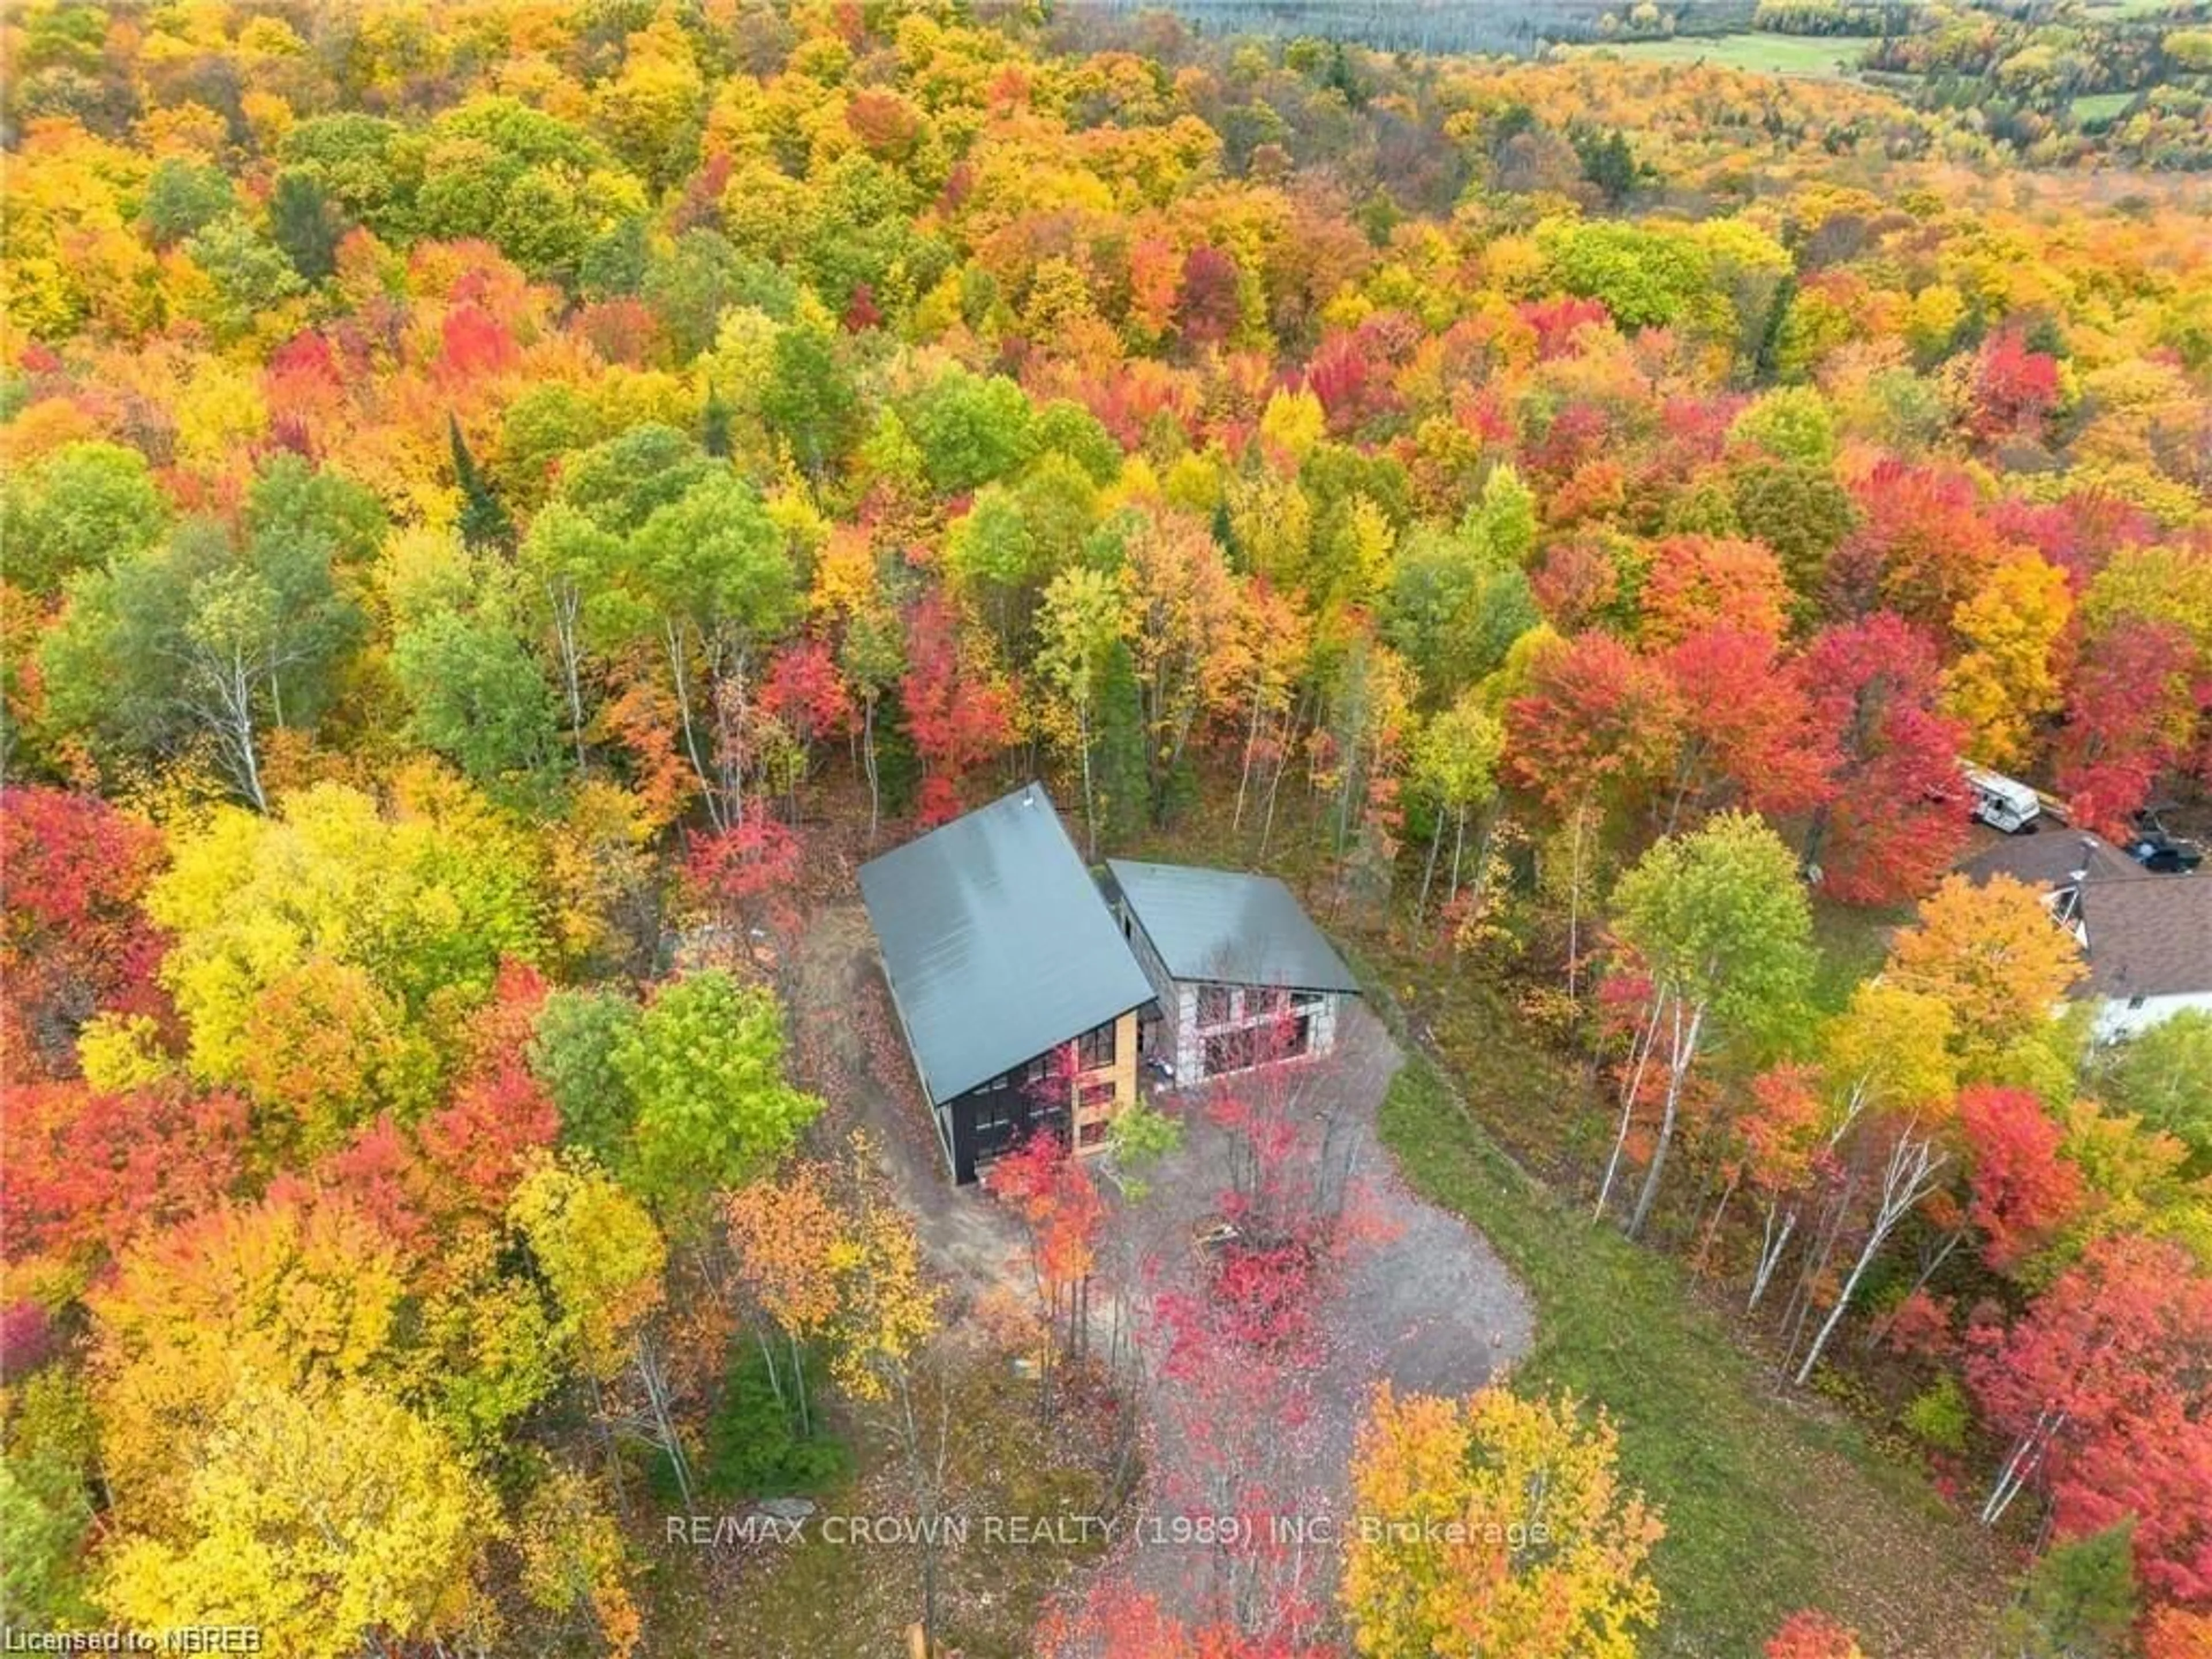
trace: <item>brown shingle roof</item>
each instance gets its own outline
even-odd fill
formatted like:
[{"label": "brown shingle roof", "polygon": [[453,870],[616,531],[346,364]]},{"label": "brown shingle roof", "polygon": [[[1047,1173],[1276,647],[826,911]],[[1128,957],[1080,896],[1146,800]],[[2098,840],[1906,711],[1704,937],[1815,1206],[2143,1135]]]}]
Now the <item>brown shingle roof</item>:
[{"label": "brown shingle roof", "polygon": [[2094,880],[2083,888],[2082,900],[2090,970],[2085,990],[2090,995],[2116,999],[2212,993],[2212,878],[2193,875],[2151,875],[2126,879]]},{"label": "brown shingle roof", "polygon": [[2087,831],[2047,827],[2037,834],[2000,836],[1958,865],[1959,872],[1978,886],[1998,874],[2008,875],[2032,886],[2055,888],[2073,884],[2085,869],[2092,881],[2138,877],[2141,868],[2108,842]]}]

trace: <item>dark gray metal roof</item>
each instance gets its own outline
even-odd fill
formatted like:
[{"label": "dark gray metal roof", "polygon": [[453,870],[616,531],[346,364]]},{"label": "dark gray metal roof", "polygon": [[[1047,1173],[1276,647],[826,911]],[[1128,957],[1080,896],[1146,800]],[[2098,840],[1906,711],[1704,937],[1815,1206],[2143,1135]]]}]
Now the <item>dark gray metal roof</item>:
[{"label": "dark gray metal roof", "polygon": [[1146,1002],[1153,992],[1042,787],[1033,783],[861,866],[858,877],[893,994],[926,1087],[934,1102],[960,1094]]},{"label": "dark gray metal roof", "polygon": [[1175,979],[1357,994],[1358,983],[1283,883],[1273,877],[1189,866],[1113,860],[1108,866],[1122,896]]}]

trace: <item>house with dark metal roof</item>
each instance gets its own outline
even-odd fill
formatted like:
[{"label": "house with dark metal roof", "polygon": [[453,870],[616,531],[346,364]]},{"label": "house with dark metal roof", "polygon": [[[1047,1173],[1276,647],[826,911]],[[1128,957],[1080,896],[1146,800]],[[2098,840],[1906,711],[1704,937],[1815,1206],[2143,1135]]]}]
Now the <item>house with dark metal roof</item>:
[{"label": "house with dark metal roof", "polygon": [[1177,1083],[1190,1083],[1273,1060],[1325,1053],[1334,1047],[1342,1000],[1359,994],[1357,981],[1284,884],[1272,876],[1113,859],[1108,866],[1115,914],[1157,997],[1159,1014],[1139,1037],[1145,1052],[1170,1061]]},{"label": "house with dark metal roof", "polygon": [[864,864],[858,874],[896,1012],[925,1091],[950,1170],[962,1184],[1040,1125],[1052,1127],[1080,1152],[1103,1147],[1111,1117],[1136,1098],[1137,1012],[1154,993],[1042,787],[1033,783]]}]

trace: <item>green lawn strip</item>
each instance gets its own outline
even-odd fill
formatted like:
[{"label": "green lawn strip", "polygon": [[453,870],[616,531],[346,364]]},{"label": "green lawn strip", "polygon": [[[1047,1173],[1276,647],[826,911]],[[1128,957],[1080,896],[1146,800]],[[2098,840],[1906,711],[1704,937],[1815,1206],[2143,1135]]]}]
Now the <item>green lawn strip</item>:
[{"label": "green lawn strip", "polygon": [[[1918,1475],[1878,1455],[1855,1427],[1777,1398],[1768,1376],[1735,1345],[1723,1322],[1695,1306],[1678,1264],[1629,1243],[1523,1174],[1461,1105],[1426,1057],[1412,1052],[1382,1106],[1381,1131],[1416,1191],[1476,1225],[1528,1287],[1537,1304],[1535,1346],[1519,1370],[1521,1382],[1541,1389],[1565,1388],[1606,1407],[1620,1428],[1624,1474],[1664,1508],[1668,1531],[1652,1563],[1664,1606],[1660,1651],[1704,1656],[1752,1654],[1789,1613],[1811,1604],[1893,1630],[1900,1622],[1893,1607],[1875,1616],[1874,1597],[1929,1602],[1901,1621],[1924,1632],[1942,1616],[1934,1599],[1955,1595],[1955,1585],[1883,1583],[1895,1564],[1871,1559],[1917,1528],[1909,1556],[1961,1557],[1952,1522],[1931,1519],[1935,1500]],[[1968,1611],[1951,1628],[1971,1628],[1979,1619]]]},{"label": "green lawn strip", "polygon": [[1751,33],[1717,36],[1680,36],[1660,40],[1626,41],[1581,48],[1577,50],[1617,53],[1624,59],[1686,64],[1701,63],[1750,72],[1829,79],[1849,79],[1866,51],[1879,42],[1872,36],[1802,36]]},{"label": "green lawn strip", "polygon": [[2117,118],[2139,96],[2130,90],[2077,96],[2070,100],[2069,112],[2076,124]]}]

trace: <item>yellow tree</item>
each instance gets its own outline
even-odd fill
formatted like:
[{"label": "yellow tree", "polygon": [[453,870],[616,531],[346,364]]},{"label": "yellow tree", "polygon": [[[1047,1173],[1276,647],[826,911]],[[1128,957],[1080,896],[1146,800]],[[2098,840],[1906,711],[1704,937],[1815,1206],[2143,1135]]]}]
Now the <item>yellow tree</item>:
[{"label": "yellow tree", "polygon": [[1237,625],[1238,594],[1218,544],[1196,517],[1169,511],[1147,512],[1134,524],[1125,544],[1130,579],[1132,644],[1148,741],[1146,749],[1152,808],[1157,814],[1165,802],[1203,704],[1208,666],[1234,636]]},{"label": "yellow tree", "polygon": [[88,1297],[94,1322],[91,1376],[116,1513],[127,1522],[172,1514],[184,1500],[185,1477],[244,1378],[251,1377],[309,1399],[363,1376],[387,1354],[403,1291],[395,1247],[356,1211],[337,1203],[273,1200],[251,1209],[222,1208],[125,1255],[113,1283]]},{"label": "yellow tree", "polygon": [[1097,705],[1109,660],[1129,631],[1129,598],[1126,579],[1075,566],[1060,572],[1046,589],[1038,626],[1041,641],[1036,664],[1040,677],[1060,693],[1061,704],[1047,708],[1048,723],[1063,746],[1073,747],[1079,763],[1085,814],[1087,857],[1097,857],[1097,804],[1094,763]]},{"label": "yellow tree", "polygon": [[1644,1568],[1664,1526],[1638,1493],[1622,1486],[1616,1468],[1618,1434],[1601,1412],[1586,1426],[1573,1396],[1528,1401],[1494,1385],[1461,1401],[1416,1395],[1399,1399],[1386,1383],[1378,1388],[1358,1437],[1352,1471],[1355,1510],[1340,1595],[1360,1653],[1374,1659],[1440,1659],[1460,1655],[1543,1655],[1547,1659],[1632,1659],[1658,1613],[1659,1593]]},{"label": "yellow tree", "polygon": [[558,1467],[549,1471],[525,1500],[515,1540],[522,1562],[522,1589],[534,1604],[562,1614],[581,1605],[588,1609],[614,1659],[625,1659],[636,1649],[642,1621],[627,1584],[627,1555],[620,1527],[604,1506],[591,1479],[575,1470]]},{"label": "yellow tree", "polygon": [[485,1545],[496,1531],[497,1505],[487,1488],[438,1433],[378,1389],[356,1383],[319,1395],[252,1379],[240,1387],[188,1475],[176,1524],[155,1534],[125,1535],[107,1553],[100,1599],[118,1622],[149,1630],[219,1625],[258,1630],[265,1650],[303,1659],[331,1659],[485,1632],[489,1608],[477,1583]]},{"label": "yellow tree", "polygon": [[2049,1031],[2063,996],[2084,973],[2080,945],[2069,932],[2055,921],[2038,890],[2003,875],[1978,886],[1956,876],[1946,879],[1921,906],[1918,921],[1895,939],[1886,978],[1899,989],[1924,993],[1949,1006],[1954,1024],[1954,1046],[1964,1081],[1991,1076],[2011,1050]]},{"label": "yellow tree", "polygon": [[924,1272],[920,1243],[912,1220],[876,1172],[866,1137],[854,1136],[847,1164],[848,1227],[830,1252],[829,1261],[836,1279],[840,1310],[833,1334],[833,1373],[848,1393],[862,1401],[880,1401],[905,1389],[908,1369],[939,1327],[939,1297]]},{"label": "yellow tree", "polygon": [[692,1496],[689,1460],[675,1418],[665,1363],[652,1336],[651,1322],[665,1304],[665,1244],[649,1212],[586,1156],[542,1163],[520,1182],[508,1207],[508,1218],[526,1242],[559,1310],[556,1334],[573,1346],[606,1416],[605,1387],[630,1367],[644,1396],[644,1414],[623,1420],[665,1452],[687,1505]]},{"label": "yellow tree", "polygon": [[939,1528],[946,1489],[950,1446],[949,1395],[939,1379],[934,1414],[924,1404],[923,1356],[939,1325],[939,1295],[923,1269],[921,1244],[911,1218],[888,1189],[864,1134],[852,1137],[843,1170],[848,1225],[830,1252],[830,1264],[837,1288],[839,1311],[831,1332],[831,1374],[850,1397],[874,1409],[898,1454],[919,1524],[914,1534],[921,1554],[921,1623],[926,1643],[935,1642]]},{"label": "yellow tree", "polygon": [[2057,710],[2063,696],[2054,654],[2073,613],[2071,593],[2064,572],[2038,557],[2029,555],[1999,564],[1979,592],[1959,605],[1951,625],[1969,647],[1944,675],[1948,710],[1969,724],[1974,734],[1975,757],[1987,764],[2008,767],[2027,757],[2034,721]]},{"label": "yellow tree", "polygon": [[[731,1244],[738,1259],[740,1276],[764,1314],[785,1334],[795,1402],[803,1430],[809,1418],[801,1346],[826,1334],[842,1304],[833,1262],[848,1224],[830,1194],[831,1171],[818,1162],[801,1161],[777,1177],[764,1177],[727,1196],[723,1206]],[[783,1380],[765,1332],[756,1332],[772,1387],[782,1401]]]}]

